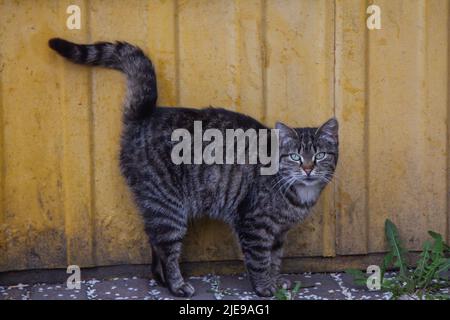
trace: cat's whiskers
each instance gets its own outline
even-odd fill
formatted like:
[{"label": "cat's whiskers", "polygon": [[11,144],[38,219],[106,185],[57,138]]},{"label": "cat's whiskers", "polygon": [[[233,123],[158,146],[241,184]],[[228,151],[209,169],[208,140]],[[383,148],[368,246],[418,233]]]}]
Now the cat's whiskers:
[{"label": "cat's whiskers", "polygon": [[327,183],[329,183],[333,181],[333,179],[337,180],[337,182],[340,182],[340,178],[339,180],[338,177],[337,177],[332,174],[326,173],[324,174],[318,175],[318,177]]},{"label": "cat's whiskers", "polygon": [[282,176],[282,177],[278,179],[278,180],[274,185],[273,183],[272,190],[278,185],[287,179],[291,178],[289,177],[291,176]]},{"label": "cat's whiskers", "polygon": [[290,188],[297,180],[298,179],[293,178],[292,181],[287,187],[284,192],[284,195],[287,193]]},{"label": "cat's whiskers", "polygon": [[296,181],[295,176],[288,176],[289,179],[284,182],[280,187],[278,190],[279,193],[280,191],[282,195],[284,195],[286,190],[289,188],[292,183],[292,181]]}]

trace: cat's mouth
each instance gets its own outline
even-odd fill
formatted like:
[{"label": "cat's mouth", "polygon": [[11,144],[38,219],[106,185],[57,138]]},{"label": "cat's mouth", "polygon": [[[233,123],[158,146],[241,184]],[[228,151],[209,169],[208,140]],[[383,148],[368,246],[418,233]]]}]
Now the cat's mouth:
[{"label": "cat's mouth", "polygon": [[318,175],[311,175],[307,176],[304,176],[299,179],[299,183],[304,185],[307,186],[314,186],[320,184],[325,184],[331,181],[331,177]]},{"label": "cat's mouth", "polygon": [[319,181],[320,183],[320,179],[316,177],[312,176],[306,176],[308,177],[304,177],[299,181],[305,185],[310,186],[318,183]]}]

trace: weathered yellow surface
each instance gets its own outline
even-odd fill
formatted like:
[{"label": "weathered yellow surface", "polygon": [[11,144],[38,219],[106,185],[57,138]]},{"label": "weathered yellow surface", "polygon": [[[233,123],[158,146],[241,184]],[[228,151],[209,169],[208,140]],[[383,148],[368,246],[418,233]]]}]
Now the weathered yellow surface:
[{"label": "weathered yellow surface", "polygon": [[384,250],[385,244],[382,234],[386,217],[392,219],[398,226],[409,248],[418,250],[427,236],[427,230],[435,230],[448,236],[448,210],[447,206],[448,178],[448,134],[447,130],[448,112],[448,39],[449,2],[440,0],[426,1],[376,1],[382,11],[382,30],[369,31],[361,27],[364,22],[366,4],[360,2],[358,6],[354,1],[338,1],[336,33],[336,113],[341,122],[342,155],[338,176],[336,199],[338,219],[337,230],[337,254],[376,252]]},{"label": "weathered yellow surface", "polygon": [[[381,0],[376,2],[382,9],[382,29],[370,31],[366,29],[366,9],[370,1],[344,0],[160,0],[25,1],[0,0],[0,270],[64,267],[71,263],[86,266],[150,262],[150,251],[141,221],[118,167],[118,145],[121,127],[121,105],[125,89],[124,77],[115,71],[71,65],[47,48],[47,40],[56,35],[76,41],[123,40],[139,45],[152,57],[157,69],[161,105],[179,105],[195,107],[220,106],[248,114],[270,125],[279,120],[294,126],[316,126],[335,114],[340,122],[341,155],[336,181],[328,186],[312,217],[290,233],[286,253],[288,257],[339,256],[380,252],[385,249],[383,223],[388,216],[398,225],[409,248],[418,250],[429,228],[449,236],[448,191],[448,39],[449,4],[447,0]],[[222,261],[240,258],[239,249],[227,226],[219,222],[199,221],[192,226],[185,243],[184,261]],[[78,4],[82,11],[82,30],[68,30],[65,25],[68,4]]]}]

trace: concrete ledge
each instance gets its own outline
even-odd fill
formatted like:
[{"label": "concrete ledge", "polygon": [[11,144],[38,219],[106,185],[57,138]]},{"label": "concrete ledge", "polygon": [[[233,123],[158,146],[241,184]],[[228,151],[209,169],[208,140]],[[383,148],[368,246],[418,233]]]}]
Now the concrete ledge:
[{"label": "concrete ledge", "polygon": [[[370,264],[381,265],[385,253],[376,253],[377,254],[329,257],[309,257],[287,258],[283,259],[282,272],[287,273],[312,272],[335,272],[342,271],[348,268],[366,269]],[[38,269],[34,270],[10,271],[0,273],[0,285],[11,285],[19,283],[27,284],[44,283],[58,283],[65,282],[68,276],[65,269]],[[97,279],[106,279],[114,277],[130,277],[134,276],[142,278],[151,278],[150,265],[133,265],[119,265],[82,268],[81,273],[82,279],[96,278]],[[193,262],[181,262],[182,271],[189,276],[195,276],[207,274],[214,274],[221,275],[242,273],[245,271],[243,262],[239,260],[231,261]],[[410,253],[410,260],[413,265],[418,257],[418,253]]]}]

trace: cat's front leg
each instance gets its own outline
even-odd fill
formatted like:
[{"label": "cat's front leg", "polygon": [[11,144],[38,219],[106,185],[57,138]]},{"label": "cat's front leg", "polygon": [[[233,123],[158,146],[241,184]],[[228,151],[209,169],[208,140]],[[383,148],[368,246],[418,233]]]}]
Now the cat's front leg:
[{"label": "cat's front leg", "polygon": [[245,246],[243,249],[246,268],[249,275],[250,280],[255,291],[259,296],[265,297],[269,297],[274,295],[277,289],[277,285],[275,279],[271,277],[270,266],[270,248],[261,246]]},{"label": "cat's front leg", "polygon": [[283,251],[283,247],[286,237],[286,232],[284,232],[279,235],[275,237],[272,248],[271,253],[271,277],[275,280],[278,287],[286,289],[290,289],[292,285],[290,280],[281,276],[280,273],[282,258]]},{"label": "cat's front leg", "polygon": [[246,267],[250,280],[255,291],[260,296],[265,297],[269,297],[274,295],[277,289],[276,279],[272,277],[271,270],[271,255],[274,238],[261,230],[250,229],[249,231],[240,231],[240,242],[244,257]]}]

